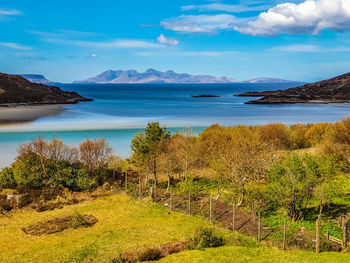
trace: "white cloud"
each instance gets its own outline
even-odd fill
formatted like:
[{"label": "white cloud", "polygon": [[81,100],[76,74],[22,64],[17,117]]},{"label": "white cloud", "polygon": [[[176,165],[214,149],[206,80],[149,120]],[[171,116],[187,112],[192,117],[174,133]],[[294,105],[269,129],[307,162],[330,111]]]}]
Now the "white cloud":
[{"label": "white cloud", "polygon": [[212,4],[196,5],[191,5],[183,6],[181,7],[182,11],[198,10],[199,12],[214,11],[232,12],[233,13],[253,11],[259,11],[268,9],[272,5],[231,5],[219,3],[210,3]]},{"label": "white cloud", "polygon": [[177,51],[179,52],[173,51],[175,52],[141,52],[135,53],[135,55],[147,57],[152,56],[152,57],[157,55],[162,56],[166,55],[169,56],[175,56],[194,57],[219,57],[223,56],[236,55],[241,53],[237,51]]},{"label": "white cloud", "polygon": [[285,52],[296,52],[315,53],[320,52],[324,53],[329,52],[340,52],[338,53],[344,52],[348,52],[350,51],[350,47],[341,46],[331,47],[324,47],[316,45],[315,45],[293,44],[295,45],[293,45],[281,46],[270,49],[270,51]]},{"label": "white cloud", "polygon": [[[56,32],[51,32],[29,31],[29,32],[38,36],[44,41],[46,42],[63,45],[72,45],[85,47],[96,48],[163,48],[164,46],[163,44],[157,43],[154,41],[143,40],[133,39],[118,39],[101,41],[97,40],[91,40],[91,37],[99,36],[97,33],[87,32],[80,32],[68,30],[60,30]],[[79,37],[81,39],[76,39]]]},{"label": "white cloud", "polygon": [[273,48],[272,50],[274,51],[291,52],[304,52],[308,53],[317,52],[321,52],[321,48],[319,46],[315,45],[310,45],[297,44],[293,45],[283,46]]},{"label": "white cloud", "polygon": [[9,16],[20,15],[21,13],[20,11],[13,9],[4,9],[0,8],[0,16]]},{"label": "white cloud", "polygon": [[322,30],[327,29],[340,32],[350,30],[350,0],[307,0],[304,2],[299,4],[289,3],[280,4],[270,9],[266,12],[261,13],[255,21],[251,21],[247,24],[243,25],[237,25],[233,28],[242,33],[257,36],[275,36],[281,34],[319,34]]},{"label": "white cloud", "polygon": [[161,25],[166,29],[182,32],[203,33],[208,33],[213,32],[217,30],[224,29],[230,29],[234,26],[231,25],[238,22],[238,20],[235,16],[227,14],[219,14],[215,15],[183,15],[176,18],[169,19],[161,22]]},{"label": "white cloud", "polygon": [[157,41],[161,44],[172,46],[175,46],[179,44],[179,41],[178,40],[165,37],[164,34],[160,34],[162,35],[158,36]]},{"label": "white cloud", "polygon": [[8,42],[0,42],[0,46],[1,46],[12,49],[19,50],[28,50],[32,48],[16,43]]}]

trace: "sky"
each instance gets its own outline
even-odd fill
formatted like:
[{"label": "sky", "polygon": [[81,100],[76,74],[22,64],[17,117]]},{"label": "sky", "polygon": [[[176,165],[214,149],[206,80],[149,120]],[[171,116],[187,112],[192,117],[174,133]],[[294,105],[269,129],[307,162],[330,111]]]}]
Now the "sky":
[{"label": "sky", "polygon": [[350,71],[350,0],[195,0],[101,0],[97,1],[87,0],[0,0],[0,72],[12,74],[43,74],[51,81],[68,82],[89,78],[110,69],[117,70],[135,69],[141,71],[151,68],[162,71],[171,70],[193,74],[206,74],[231,77],[240,80],[245,80],[258,77],[273,77],[293,80],[312,81],[330,78]]}]

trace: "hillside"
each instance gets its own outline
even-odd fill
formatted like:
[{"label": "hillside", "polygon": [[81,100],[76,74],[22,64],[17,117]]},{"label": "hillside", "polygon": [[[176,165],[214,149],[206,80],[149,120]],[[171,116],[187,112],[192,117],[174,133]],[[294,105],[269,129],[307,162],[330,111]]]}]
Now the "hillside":
[{"label": "hillside", "polygon": [[110,83],[233,83],[238,82],[231,78],[224,77],[220,77],[220,78],[208,75],[192,75],[184,73],[180,73],[180,74],[170,70],[165,72],[158,71],[153,69],[149,69],[141,74],[135,70],[129,70],[125,71],[119,70],[117,71],[109,70],[95,77],[80,81],[76,81],[73,83],[81,83],[85,84],[90,83],[99,83],[103,84]]},{"label": "hillside", "polygon": [[64,91],[57,87],[49,86],[43,84],[33,83],[29,81],[21,76],[17,75],[12,75],[0,73],[0,104],[11,104],[15,103],[26,104],[73,104],[77,103],[81,101],[89,101],[90,99],[80,96],[77,92],[72,92]]},{"label": "hillside", "polygon": [[237,95],[235,96],[258,97],[264,97],[260,99],[247,102],[247,104],[278,104],[301,103],[342,103],[350,101],[350,73],[346,73],[348,74],[341,75],[334,78],[300,86],[293,88],[283,90],[260,92],[249,92]]}]

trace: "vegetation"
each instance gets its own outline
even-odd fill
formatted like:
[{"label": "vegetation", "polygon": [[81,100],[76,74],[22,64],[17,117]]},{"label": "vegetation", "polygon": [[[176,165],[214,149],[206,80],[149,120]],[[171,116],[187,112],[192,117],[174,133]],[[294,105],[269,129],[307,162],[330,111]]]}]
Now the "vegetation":
[{"label": "vegetation", "polygon": [[[287,236],[291,238],[303,228],[314,232],[316,218],[322,218],[323,230],[341,239],[342,235],[339,226],[339,218],[349,213],[350,173],[350,118],[344,118],[341,122],[330,123],[286,125],[275,123],[259,126],[247,126],[225,127],[215,124],[195,137],[190,130],[171,135],[168,130],[157,122],[149,123],[143,132],[134,136],[131,143],[132,155],[126,160],[112,154],[112,150],[103,138],[83,141],[78,147],[71,146],[56,138],[49,141],[38,138],[19,147],[17,158],[11,166],[2,170],[0,174],[0,190],[14,189],[23,194],[32,190],[63,189],[70,191],[92,191],[107,183],[136,196],[143,190],[157,202],[156,187],[163,188],[164,196],[171,196],[165,190],[181,195],[191,211],[191,201],[197,200],[198,207],[202,207],[210,201],[219,200],[231,209],[232,205],[241,210],[249,211],[253,219],[258,211],[262,214],[264,223],[277,232],[269,237],[281,242],[281,226],[287,218]],[[43,238],[51,244],[37,242],[39,248],[41,244],[49,250],[45,260],[50,262],[54,244],[60,247],[58,253],[62,253],[63,261],[81,261],[88,258],[104,261],[117,258],[118,253],[153,244],[159,244],[184,238],[192,240],[192,247],[201,249],[226,245],[257,246],[253,241],[222,230],[211,228],[203,220],[170,212],[165,212],[164,208],[149,205],[141,201],[134,201],[126,197],[110,196],[85,206],[80,204],[74,218],[77,224],[83,219],[80,213],[92,212],[100,222],[78,236],[87,243],[63,239],[66,232]],[[178,257],[169,256],[169,263],[182,258],[194,262],[203,256],[208,257],[207,263],[221,258],[223,262],[230,262],[225,255],[242,253],[242,259],[254,261],[256,257],[267,258],[273,254],[278,258],[286,257],[295,262],[309,254],[282,252],[259,247],[255,252],[249,248],[226,247],[196,252],[184,252]],[[44,219],[44,215],[64,215],[73,211],[69,206],[59,211],[46,212],[30,219],[31,212],[20,211],[11,215],[12,219],[0,218],[0,226],[5,225],[3,236],[17,229],[12,220],[20,220],[20,226]],[[38,260],[39,252],[35,250],[34,242],[25,243],[31,248],[22,247],[23,254],[10,260],[15,261],[32,252],[32,259]],[[151,189],[139,189],[136,184],[142,181]],[[158,250],[152,246],[146,251],[156,255]],[[303,262],[329,260],[326,256]],[[7,253],[14,249],[9,245],[5,245]],[[77,244],[85,244],[79,251]],[[100,232],[89,232],[98,227]],[[8,244],[14,245],[11,240],[5,239]],[[132,236],[135,240],[126,241]],[[333,258],[343,259],[341,255]],[[21,236],[17,243],[25,237]],[[0,195],[0,201],[5,199]]]}]

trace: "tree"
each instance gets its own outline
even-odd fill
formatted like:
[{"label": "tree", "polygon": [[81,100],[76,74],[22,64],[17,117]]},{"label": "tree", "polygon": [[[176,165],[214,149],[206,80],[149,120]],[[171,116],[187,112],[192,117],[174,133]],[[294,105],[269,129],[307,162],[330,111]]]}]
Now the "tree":
[{"label": "tree", "polygon": [[347,170],[348,164],[346,164],[335,155],[325,155],[317,158],[317,167],[315,172],[317,173],[317,181],[315,189],[314,194],[317,199],[319,203],[319,216],[321,219],[323,208],[324,206],[332,202],[335,198],[340,196],[346,193],[346,188],[348,179],[346,178],[345,173],[350,171]]},{"label": "tree", "polygon": [[310,200],[313,196],[313,191],[317,184],[318,162],[317,158],[309,154],[292,154],[291,156],[275,164],[270,171],[269,174],[268,193],[272,201],[276,206],[285,209],[293,222],[302,218],[301,210],[305,209]]},{"label": "tree", "polygon": [[79,152],[79,159],[86,167],[90,174],[92,174],[94,170],[95,170],[105,164],[108,158],[112,151],[112,149],[107,143],[105,138],[101,138],[97,139],[93,139],[93,140],[88,139],[84,141],[80,144],[78,148]]},{"label": "tree", "polygon": [[161,141],[170,137],[170,133],[165,126],[161,127],[158,122],[152,122],[147,124],[144,132],[139,134],[135,135],[133,139],[132,138],[131,148],[133,152],[133,156],[132,158],[137,165],[141,166],[146,167],[153,173],[156,184],[158,181],[157,175],[158,167],[158,163],[157,163],[160,150]]}]

